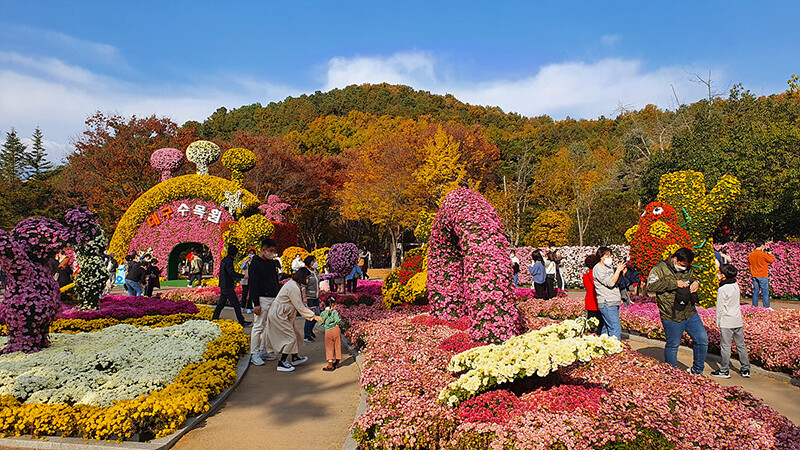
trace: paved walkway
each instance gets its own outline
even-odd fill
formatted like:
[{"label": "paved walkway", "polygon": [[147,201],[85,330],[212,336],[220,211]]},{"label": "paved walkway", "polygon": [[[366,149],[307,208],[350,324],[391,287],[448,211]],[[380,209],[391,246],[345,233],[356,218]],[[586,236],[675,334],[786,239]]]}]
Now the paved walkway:
[{"label": "paved walkway", "polygon": [[[264,366],[250,366],[242,382],[217,412],[181,439],[173,448],[178,450],[287,449],[340,449],[349,435],[349,428],[355,417],[361,395],[358,380],[360,372],[352,356],[344,351],[342,367],[333,372],[325,372],[320,369],[325,366],[324,332],[316,330],[317,342],[305,344],[300,354],[309,356],[309,362],[290,373],[276,372],[276,361],[267,361]],[[225,308],[222,318],[234,319],[233,309]],[[303,319],[297,319],[296,326],[302,330]]]}]

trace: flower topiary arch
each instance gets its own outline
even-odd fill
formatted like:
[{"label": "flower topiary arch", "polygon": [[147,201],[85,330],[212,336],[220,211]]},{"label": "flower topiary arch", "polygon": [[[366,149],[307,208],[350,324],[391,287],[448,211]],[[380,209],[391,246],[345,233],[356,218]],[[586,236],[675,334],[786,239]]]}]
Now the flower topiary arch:
[{"label": "flower topiary arch", "polygon": [[[118,224],[109,246],[109,252],[114,254],[117,261],[122,262],[139,227],[155,214],[167,203],[184,199],[199,199],[224,207],[229,206],[238,217],[250,215],[258,212],[258,207],[261,203],[256,196],[241,188],[236,182],[211,175],[203,175],[191,174],[168,179],[158,184],[139,197],[127,210]],[[191,236],[185,237],[191,240]]]},{"label": "flower topiary arch", "polygon": [[460,188],[450,192],[444,200],[434,220],[430,235],[428,255],[428,290],[433,315],[446,320],[455,320],[467,316],[471,322],[470,335],[477,340],[487,342],[497,342],[505,340],[517,334],[519,330],[519,313],[516,307],[512,283],[512,268],[509,258],[509,246],[501,223],[491,204],[476,192],[466,188]]}]

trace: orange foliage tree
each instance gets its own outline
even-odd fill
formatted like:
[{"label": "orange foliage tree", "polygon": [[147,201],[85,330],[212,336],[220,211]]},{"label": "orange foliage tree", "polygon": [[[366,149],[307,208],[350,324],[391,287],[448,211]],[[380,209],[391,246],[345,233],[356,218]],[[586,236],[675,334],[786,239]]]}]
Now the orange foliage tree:
[{"label": "orange foliage tree", "polygon": [[59,188],[66,193],[72,202],[85,204],[99,215],[101,224],[106,232],[110,233],[126,209],[142,194],[159,182],[159,174],[150,165],[150,157],[153,151],[167,146],[183,149],[196,139],[193,129],[183,130],[168,118],[159,118],[154,115],[142,118],[134,116],[127,118],[116,114],[110,115],[97,112],[86,120],[87,128],[74,145],[76,150],[67,157],[68,161],[58,181]]}]

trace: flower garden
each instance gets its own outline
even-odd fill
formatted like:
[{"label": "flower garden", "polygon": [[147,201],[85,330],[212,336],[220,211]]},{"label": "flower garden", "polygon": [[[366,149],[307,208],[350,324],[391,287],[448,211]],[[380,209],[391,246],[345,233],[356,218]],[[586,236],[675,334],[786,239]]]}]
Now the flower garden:
[{"label": "flower garden", "polygon": [[[400,266],[381,281],[361,281],[353,293],[323,292],[321,297],[339,311],[347,339],[363,351],[360,382],[369,407],[352,425],[352,435],[362,449],[567,449],[800,448],[800,429],[756,397],[737,387],[724,387],[639,354],[614,337],[588,333],[597,323],[584,317],[584,300],[561,295],[551,300],[534,299],[530,289],[513,287],[509,245],[501,220],[490,203],[476,191],[462,187],[449,191],[435,215],[422,211],[414,234],[423,247],[409,251]],[[291,273],[293,258],[314,255],[328,273],[321,278],[344,278],[359,262],[359,247],[349,242],[309,251],[297,245],[297,229],[283,222],[288,205],[273,195],[264,203],[242,188],[243,173],[255,167],[255,154],[241,147],[223,151],[211,141],[195,141],[184,152],[168,147],[153,152],[150,165],[161,172],[161,182],[134,202],[122,218],[109,244],[94,213],[81,206],[67,212],[62,222],[39,218],[24,219],[10,233],[0,230],[0,263],[9,274],[9,285],[0,308],[0,346],[0,435],[73,436],[96,439],[156,438],[174,432],[187,418],[207,411],[213,398],[235,383],[239,361],[250,341],[236,322],[210,319],[221,292],[212,280],[203,287],[167,290],[156,297],[100,296],[106,280],[101,259],[107,246],[119,261],[127,254],[147,250],[161,260],[171,259],[187,239],[208,246],[217,261],[226,254],[225,244],[237,246],[242,256],[267,236],[279,240],[284,272]],[[663,176],[658,201],[648,204],[638,224],[629,229],[630,246],[612,246],[616,259],[629,259],[645,270],[682,245],[697,250],[696,270],[701,281],[701,304],[708,306],[718,282],[712,275],[714,242],[709,236],[740,190],[738,179],[723,177],[707,194],[702,173],[687,171]],[[745,337],[753,364],[800,379],[800,311],[743,307]],[[55,279],[36,276],[46,270],[46,260],[68,244],[73,247],[81,269],[74,285],[79,305],[68,309],[60,300]],[[657,307],[649,297],[633,297],[633,303],[619,311],[623,329],[652,338],[665,339]],[[777,243],[774,292],[785,296],[798,295],[799,243]],[[566,287],[580,286],[582,260],[594,247],[562,248]],[[713,308],[698,308],[713,351],[719,351],[720,337]],[[751,247],[746,244],[728,244],[727,249],[740,267]],[[231,175],[230,180],[209,175],[209,165],[220,159]],[[172,177],[187,159],[197,166],[197,174]],[[532,248],[518,248],[521,265],[530,264]],[[530,275],[523,269],[519,282],[530,283]]]},{"label": "flower garden", "polygon": [[[682,448],[798,448],[800,429],[739,387],[724,387],[709,379],[694,376],[641,355],[614,339],[595,338],[595,342],[578,345],[571,341],[579,328],[579,321],[553,325],[553,321],[540,318],[527,299],[521,306],[527,328],[534,331],[514,339],[527,341],[507,349],[471,340],[467,320],[449,321],[432,317],[426,307],[407,306],[388,310],[375,306],[356,306],[340,309],[340,314],[348,323],[347,337],[363,348],[361,385],[367,396],[368,410],[353,423],[353,434],[362,448],[491,448],[572,449],[621,448],[661,449]],[[503,368],[530,363],[548,376],[517,379],[520,367],[503,374]],[[483,375],[472,378],[468,373],[477,371]],[[592,352],[609,354],[595,359]],[[488,362],[501,372],[486,369]],[[473,363],[483,358],[484,364]]]},{"label": "flower garden", "polygon": [[210,321],[212,309],[189,302],[121,296],[110,296],[102,299],[99,309],[91,311],[64,310],[50,326],[51,346],[39,352],[29,354],[17,352],[0,359],[0,404],[0,431],[3,435],[70,436],[99,439],[125,439],[134,435],[158,437],[171,433],[189,417],[209,410],[211,399],[233,384],[237,376],[235,367],[248,342],[239,325],[230,321]]}]

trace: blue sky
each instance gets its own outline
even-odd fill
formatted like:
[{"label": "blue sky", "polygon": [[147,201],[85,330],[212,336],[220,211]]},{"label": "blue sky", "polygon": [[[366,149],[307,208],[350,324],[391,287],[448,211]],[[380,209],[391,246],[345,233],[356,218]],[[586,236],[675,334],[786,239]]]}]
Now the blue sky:
[{"label": "blue sky", "polygon": [[168,116],[179,122],[204,119],[220,106],[231,108],[256,102],[264,104],[294,95],[367,82],[401,83],[437,93],[451,93],[467,103],[494,105],[529,116],[547,114],[555,118],[613,116],[620,107],[639,108],[650,102],[664,108],[676,107],[673,87],[680,102],[690,103],[705,95],[705,88],[692,80],[693,74],[712,77],[716,92],[723,94],[736,82],[757,94],[784,92],[789,75],[800,71],[800,1],[751,2],[559,2],[507,1],[371,2],[139,1],[135,2],[0,0],[0,132],[16,127],[20,135],[29,136],[37,124],[42,127],[52,157],[59,161],[70,149],[69,142],[81,133],[85,119],[96,110],[125,114]]}]

